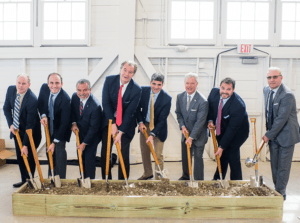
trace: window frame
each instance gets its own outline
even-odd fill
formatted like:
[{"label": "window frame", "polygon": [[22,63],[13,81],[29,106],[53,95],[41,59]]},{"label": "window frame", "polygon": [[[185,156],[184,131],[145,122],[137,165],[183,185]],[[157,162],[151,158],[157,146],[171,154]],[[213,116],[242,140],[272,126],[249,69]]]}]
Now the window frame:
[{"label": "window frame", "polygon": [[[168,9],[167,14],[167,45],[216,45],[217,40],[218,20],[217,22],[218,14],[218,0],[168,0],[168,4],[167,9]],[[174,1],[184,1],[207,2],[213,2],[214,4],[213,30],[213,39],[172,39],[171,36],[171,8],[172,2],[176,2]]]}]

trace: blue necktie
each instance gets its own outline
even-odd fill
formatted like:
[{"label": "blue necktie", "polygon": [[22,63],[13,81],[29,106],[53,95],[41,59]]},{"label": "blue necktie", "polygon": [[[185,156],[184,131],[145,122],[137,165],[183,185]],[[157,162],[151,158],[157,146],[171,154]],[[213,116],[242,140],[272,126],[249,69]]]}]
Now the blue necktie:
[{"label": "blue necktie", "polygon": [[17,94],[15,101],[14,110],[13,125],[14,129],[19,129],[19,117],[20,101],[20,94]]},{"label": "blue necktie", "polygon": [[270,92],[269,103],[268,113],[267,126],[267,130],[270,130],[272,128],[273,120],[273,97],[274,91],[272,91]]},{"label": "blue necktie", "polygon": [[54,112],[53,99],[52,99],[54,95],[52,94],[51,93],[49,105],[49,109],[50,125],[50,134],[53,135],[53,126],[54,116]]}]

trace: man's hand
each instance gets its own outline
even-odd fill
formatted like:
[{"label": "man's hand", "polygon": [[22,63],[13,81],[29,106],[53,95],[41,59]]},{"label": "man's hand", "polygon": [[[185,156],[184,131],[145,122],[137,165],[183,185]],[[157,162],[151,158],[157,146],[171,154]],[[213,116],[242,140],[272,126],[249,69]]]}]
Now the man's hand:
[{"label": "man's hand", "polygon": [[21,156],[25,155],[28,156],[28,151],[27,146],[23,146],[22,150],[21,151]]},{"label": "man's hand", "polygon": [[10,130],[15,136],[15,131],[13,125],[10,126]]},{"label": "man's hand", "polygon": [[217,152],[213,154],[216,156],[219,155],[220,159],[221,158],[223,151],[223,149],[222,148],[218,148]]},{"label": "man's hand", "polygon": [[111,133],[111,134],[114,138],[114,135],[118,133],[118,129],[116,124],[112,124]]},{"label": "man's hand", "polygon": [[121,148],[121,139],[123,132],[119,132],[114,140],[114,144],[116,144],[118,142]]},{"label": "man's hand", "polygon": [[150,142],[151,143],[153,148],[154,148],[153,140],[153,136],[151,134],[148,138],[148,140],[146,140],[146,143]]},{"label": "man's hand", "polygon": [[192,138],[189,137],[186,141],[186,144],[189,144],[190,148],[192,144]]},{"label": "man's hand", "polygon": [[211,131],[211,129],[215,129],[215,126],[212,121],[209,121],[207,128],[208,127]]},{"label": "man's hand", "polygon": [[86,146],[86,144],[85,143],[81,143],[77,148],[78,149],[80,149],[81,153],[83,152]]},{"label": "man's hand", "polygon": [[75,133],[75,131],[76,129],[79,133],[79,130],[76,123],[73,123],[72,126],[71,130]]},{"label": "man's hand", "polygon": [[42,118],[40,122],[45,128],[46,126],[48,121],[46,116]]},{"label": "man's hand", "polygon": [[262,138],[266,144],[269,140],[265,135],[264,135]]},{"label": "man's hand", "polygon": [[186,133],[188,133],[188,131],[185,126],[182,126],[182,134],[185,136]]},{"label": "man's hand", "polygon": [[141,124],[140,122],[138,129],[139,127],[139,131],[143,133],[143,129],[146,129],[147,130],[146,126],[141,122]]},{"label": "man's hand", "polygon": [[55,144],[54,143],[51,143],[47,151],[47,152],[51,151],[53,155],[54,152],[55,146]]}]

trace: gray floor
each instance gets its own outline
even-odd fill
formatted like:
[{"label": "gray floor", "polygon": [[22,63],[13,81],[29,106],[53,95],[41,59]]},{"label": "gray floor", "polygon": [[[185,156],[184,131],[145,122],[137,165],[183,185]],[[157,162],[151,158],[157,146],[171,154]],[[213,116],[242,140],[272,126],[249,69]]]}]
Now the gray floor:
[{"label": "gray floor", "polygon": [[[292,169],[287,190],[287,199],[284,203],[284,213],[282,219],[261,219],[243,220],[239,219],[235,220],[218,219],[204,220],[192,220],[170,219],[163,218],[147,219],[137,219],[129,218],[125,219],[109,218],[84,218],[62,217],[35,217],[13,216],[12,211],[12,193],[16,190],[12,186],[13,183],[19,182],[20,177],[18,165],[5,165],[0,168],[0,223],[8,223],[12,222],[17,223],[21,222],[24,223],[44,223],[48,222],[63,223],[82,223],[87,222],[91,223],[96,222],[116,222],[121,220],[123,222],[131,222],[133,223],[143,221],[143,223],[152,222],[162,222],[166,223],[173,222],[171,223],[180,222],[279,222],[300,223],[300,203],[300,162],[292,162]],[[259,162],[259,174],[263,175],[265,183],[273,188],[270,169],[270,162]],[[181,175],[181,162],[166,162],[165,167],[170,171],[171,180],[177,180]],[[216,164],[214,161],[206,159],[204,163],[205,167],[205,180],[211,180],[212,177],[215,170]],[[136,179],[142,175],[142,164],[137,165],[132,165],[131,168],[130,179]],[[67,177],[71,179],[77,178],[79,175],[77,166],[67,166]],[[250,175],[254,174],[254,168],[246,168],[243,164],[243,179],[248,180]],[[113,179],[117,179],[117,168],[116,165],[113,169]],[[43,176],[46,176],[47,172],[47,165],[42,165]],[[101,178],[101,173],[100,168],[97,168],[96,178]]]}]

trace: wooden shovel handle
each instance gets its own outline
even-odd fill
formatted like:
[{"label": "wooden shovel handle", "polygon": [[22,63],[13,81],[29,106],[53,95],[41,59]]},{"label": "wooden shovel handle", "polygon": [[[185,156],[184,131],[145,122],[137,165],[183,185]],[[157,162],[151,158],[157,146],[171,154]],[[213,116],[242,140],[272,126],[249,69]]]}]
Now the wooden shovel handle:
[{"label": "wooden shovel handle", "polygon": [[[218,147],[215,133],[215,129],[214,128],[210,129],[210,130],[213,142],[214,148],[214,152],[216,153],[218,149]],[[222,173],[220,161],[220,157],[218,154],[216,157],[218,170],[221,175]]]},{"label": "wooden shovel handle", "polygon": [[[77,149],[78,153],[79,163],[81,173],[83,173],[83,169],[82,158],[81,150],[79,149]],[[80,144],[79,135],[78,136],[78,131],[76,128],[75,132],[76,136],[77,148]]]},{"label": "wooden shovel handle", "polygon": [[[127,175],[124,163],[123,157],[122,155],[120,146],[118,142],[117,141],[116,146],[119,157],[119,161],[121,165],[121,167],[123,174],[124,178],[127,179]],[[117,134],[115,134],[114,139],[116,138]]]},{"label": "wooden shovel handle", "polygon": [[[156,154],[152,145],[151,142],[149,142],[147,143],[149,147],[154,159],[157,166],[159,166],[159,164]],[[143,129],[143,133],[145,136],[146,140],[148,140],[148,135],[146,129]]]},{"label": "wooden shovel handle", "polygon": [[[15,130],[15,133],[17,140],[20,150],[21,152],[23,147],[22,142],[20,138],[19,131],[19,130]],[[23,156],[22,156],[26,167],[29,174],[31,173],[30,167],[28,161],[27,157],[24,153]]]},{"label": "wooden shovel handle", "polygon": [[[187,150],[188,162],[189,174],[191,177],[192,173],[191,159],[190,146],[187,142],[186,147],[187,145]],[[187,132],[186,131],[185,135],[186,141],[189,137],[189,133]]]},{"label": "wooden shovel handle", "polygon": [[106,165],[106,175],[110,174],[109,173],[110,156],[111,140],[111,135],[112,121],[113,120],[109,119],[108,131],[107,146],[107,150]]},{"label": "wooden shovel handle", "polygon": [[[47,145],[47,151],[49,148],[51,143],[50,140],[50,136],[49,132],[48,123],[47,123],[45,128],[45,132]],[[53,159],[52,152],[50,151],[48,151],[48,154],[50,166],[51,170],[52,170],[54,169],[53,164]]]},{"label": "wooden shovel handle", "polygon": [[40,178],[41,183],[43,184],[44,182],[42,172],[38,158],[35,145],[34,142],[32,134],[32,129],[27,129],[26,132],[29,138],[30,143],[36,165]]},{"label": "wooden shovel handle", "polygon": [[[257,148],[256,133],[256,127],[255,122],[256,124],[256,118],[250,118],[252,130],[252,141],[254,154],[258,153],[257,152]],[[255,170],[258,170],[258,163],[256,163],[255,166]]]},{"label": "wooden shovel handle", "polygon": [[258,155],[261,151],[265,143],[263,139],[260,145],[259,149],[256,154]]}]

